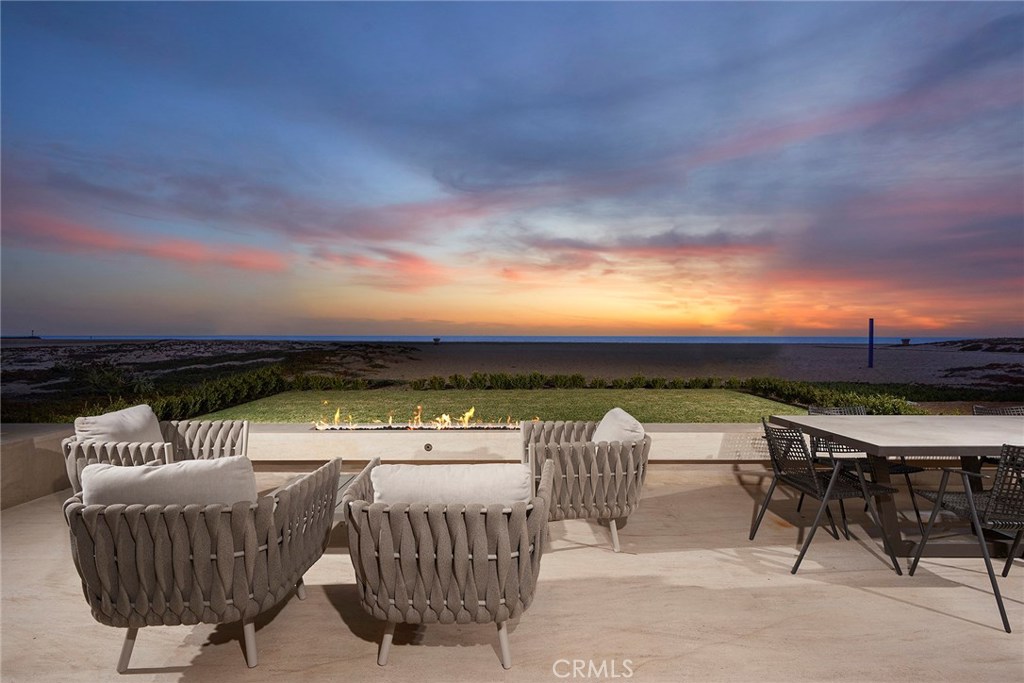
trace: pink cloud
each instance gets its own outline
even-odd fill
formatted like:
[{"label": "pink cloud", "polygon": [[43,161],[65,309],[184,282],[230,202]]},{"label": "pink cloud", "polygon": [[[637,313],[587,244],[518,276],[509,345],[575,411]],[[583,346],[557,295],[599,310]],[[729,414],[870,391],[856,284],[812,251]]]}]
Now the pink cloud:
[{"label": "pink cloud", "polygon": [[212,246],[193,240],[155,238],[144,238],[95,227],[37,212],[23,212],[5,219],[5,237],[29,248],[53,252],[132,255],[179,264],[224,266],[235,269],[269,272],[281,272],[287,269],[286,259],[276,252],[262,249],[226,245]]},{"label": "pink cloud", "polygon": [[348,254],[321,250],[315,253],[315,257],[322,261],[347,267],[359,271],[353,279],[356,283],[375,288],[404,292],[412,292],[449,283],[452,279],[447,268],[443,265],[420,255],[394,249],[373,249],[370,254]]},{"label": "pink cloud", "polygon": [[961,120],[984,110],[999,108],[1021,103],[1022,95],[1019,81],[1012,79],[991,79],[979,82],[955,83],[944,88],[916,90],[845,109],[830,112],[800,121],[744,131],[720,143],[708,146],[683,160],[687,169],[765,153],[819,137],[843,132],[913,115],[928,124]]}]

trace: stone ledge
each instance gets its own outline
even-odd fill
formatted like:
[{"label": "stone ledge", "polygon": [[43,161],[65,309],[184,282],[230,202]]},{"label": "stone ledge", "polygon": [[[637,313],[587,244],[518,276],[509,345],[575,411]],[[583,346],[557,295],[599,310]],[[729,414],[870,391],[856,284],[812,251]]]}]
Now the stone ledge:
[{"label": "stone ledge", "polygon": [[[347,468],[357,467],[375,457],[391,462],[432,463],[465,462],[519,462],[522,451],[521,433],[517,430],[497,431],[417,430],[380,432],[364,431],[317,431],[306,423],[251,424],[248,453],[258,470],[293,469],[300,463],[317,463],[341,456]],[[0,509],[5,509],[69,487],[60,441],[73,433],[73,426],[65,424],[12,424],[0,424]],[[652,436],[651,463],[726,463],[768,461],[759,425],[735,423],[699,424],[652,424],[644,425]]]}]

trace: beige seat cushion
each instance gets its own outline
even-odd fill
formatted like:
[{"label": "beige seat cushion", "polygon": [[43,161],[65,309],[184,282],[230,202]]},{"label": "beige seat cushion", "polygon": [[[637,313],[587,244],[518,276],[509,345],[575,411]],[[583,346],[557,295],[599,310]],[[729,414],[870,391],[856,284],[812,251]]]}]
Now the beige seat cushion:
[{"label": "beige seat cushion", "polygon": [[640,422],[621,408],[615,407],[608,411],[597,426],[591,439],[594,442],[619,442],[626,443],[643,441],[646,432]]},{"label": "beige seat cushion", "polygon": [[159,421],[150,406],[143,404],[121,410],[96,416],[77,417],[74,424],[76,436],[82,441],[90,440],[104,442],[164,442],[165,440],[160,430]]},{"label": "beige seat cushion", "polygon": [[251,461],[245,456],[230,456],[206,460],[190,460],[155,466],[122,466],[107,464],[90,464],[83,469],[81,477],[83,503],[87,505],[134,504],[180,505],[193,504],[231,504],[241,501],[257,501],[256,481]]},{"label": "beige seat cushion", "polygon": [[471,503],[511,505],[516,502],[528,502],[531,498],[531,480],[528,468],[522,464],[379,465],[370,471],[375,503],[416,503],[467,504]]}]

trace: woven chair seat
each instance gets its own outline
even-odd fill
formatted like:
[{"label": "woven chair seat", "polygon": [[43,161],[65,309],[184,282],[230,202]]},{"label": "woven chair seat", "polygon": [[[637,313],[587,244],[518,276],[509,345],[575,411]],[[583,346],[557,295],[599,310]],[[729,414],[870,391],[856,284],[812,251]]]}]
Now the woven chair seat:
[{"label": "woven chair seat", "polygon": [[[832,470],[815,470],[816,484],[810,475],[801,475],[787,474],[779,477],[780,481],[790,485],[804,493],[814,496],[818,490],[823,491],[827,489],[832,475]],[[851,470],[843,468],[833,488],[831,497],[835,499],[862,498],[863,494],[860,483],[855,474]],[[869,496],[892,494],[896,492],[895,488],[869,482],[865,482]]]},{"label": "woven chair seat", "polygon": [[[967,498],[966,493],[945,491],[941,507],[965,518],[970,518],[970,509]],[[990,515],[982,521],[982,527],[996,529],[1019,529],[1024,528],[1024,514],[1020,515]],[[984,510],[989,504],[989,491],[973,493],[976,507]],[[925,490],[917,492],[926,499],[935,502],[938,496],[938,491]]]}]

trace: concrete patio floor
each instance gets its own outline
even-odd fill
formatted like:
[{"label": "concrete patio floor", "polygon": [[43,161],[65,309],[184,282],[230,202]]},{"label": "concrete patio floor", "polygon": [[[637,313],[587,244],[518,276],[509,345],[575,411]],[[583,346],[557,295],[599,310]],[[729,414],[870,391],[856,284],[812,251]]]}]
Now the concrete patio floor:
[{"label": "concrete patio floor", "polygon": [[[747,541],[750,522],[771,478],[763,465],[656,465],[651,468],[641,507],[620,532],[623,553],[611,552],[606,528],[584,521],[553,522],[534,603],[510,629],[513,669],[501,669],[494,625],[398,627],[388,667],[377,667],[376,653],[383,626],[359,608],[344,527],[338,526],[326,555],[307,573],[308,599],[291,598],[256,623],[260,665],[251,671],[244,664],[240,624],[142,628],[128,672],[122,676],[114,671],[124,631],[99,625],[90,616],[70,554],[61,508],[65,494],[55,494],[4,510],[1,515],[0,677],[4,681],[384,681],[389,682],[621,680],[638,681],[906,681],[1020,680],[1024,673],[1024,561],[1000,582],[1014,634],[1004,633],[981,559],[925,558],[915,577],[897,576],[887,564],[877,538],[864,531],[865,514],[851,510],[853,541],[835,540],[819,531],[797,576],[788,573],[815,509],[813,501],[798,516],[793,495],[778,492],[756,540]],[[271,486],[280,474],[260,472],[260,485]]]}]

